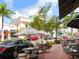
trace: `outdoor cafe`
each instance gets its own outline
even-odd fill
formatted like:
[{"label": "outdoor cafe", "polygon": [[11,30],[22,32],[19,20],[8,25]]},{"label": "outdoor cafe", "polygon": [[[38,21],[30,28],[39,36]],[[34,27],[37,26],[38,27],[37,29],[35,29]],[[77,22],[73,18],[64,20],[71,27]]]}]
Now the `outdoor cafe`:
[{"label": "outdoor cafe", "polygon": [[[79,37],[74,37],[74,34],[70,39],[66,40],[62,40],[62,46],[65,53],[67,53],[68,56],[69,54],[70,59],[74,59],[79,58]],[[60,19],[61,19],[68,14],[74,10],[79,7],[79,0],[58,0],[59,2],[59,15]],[[67,25],[67,27],[71,27],[72,29],[75,28],[79,29],[79,14],[76,18],[71,20]]]},{"label": "outdoor cafe", "polygon": [[[24,48],[23,51],[25,52],[25,55],[27,56],[28,59],[32,59],[35,58],[35,59],[38,59],[38,56],[40,53],[45,53],[48,52],[49,50],[52,47],[52,44],[49,44],[49,42],[46,40],[46,43],[42,41],[44,40],[44,38],[46,36],[46,37],[50,35],[52,35],[42,30],[39,31],[33,28],[27,28],[19,32],[14,34],[14,35],[21,36],[21,35],[28,36],[28,41],[30,41],[30,43],[33,43],[34,46],[32,46],[30,45],[30,47],[29,48]],[[39,35],[40,36],[40,39],[39,40],[41,40],[41,42],[39,43],[39,42],[35,42],[36,43],[32,42],[32,38],[31,37],[32,35]],[[34,38],[33,38],[34,39]],[[34,41],[34,40],[33,41]],[[49,46],[50,45],[50,46]]]}]

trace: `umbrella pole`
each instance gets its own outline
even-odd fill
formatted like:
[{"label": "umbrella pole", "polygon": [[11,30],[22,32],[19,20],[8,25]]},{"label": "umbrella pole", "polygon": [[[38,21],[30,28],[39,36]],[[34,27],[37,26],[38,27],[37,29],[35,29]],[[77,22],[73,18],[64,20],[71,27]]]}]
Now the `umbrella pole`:
[{"label": "umbrella pole", "polygon": [[41,45],[43,42],[43,38],[41,33]]},{"label": "umbrella pole", "polygon": [[48,41],[48,37],[46,35],[46,44]]},{"label": "umbrella pole", "polygon": [[30,46],[31,48],[31,34],[29,34]]},{"label": "umbrella pole", "polygon": [[[18,23],[17,25],[17,32],[18,34]],[[17,34],[17,39],[18,39],[18,35]]]}]

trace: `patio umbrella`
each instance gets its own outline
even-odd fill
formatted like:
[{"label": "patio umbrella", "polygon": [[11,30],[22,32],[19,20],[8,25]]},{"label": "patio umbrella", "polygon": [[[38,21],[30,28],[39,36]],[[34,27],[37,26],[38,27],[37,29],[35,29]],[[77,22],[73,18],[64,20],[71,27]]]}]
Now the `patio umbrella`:
[{"label": "patio umbrella", "polygon": [[75,32],[74,35],[75,40],[77,37],[79,40],[79,32]]},{"label": "patio umbrella", "polygon": [[75,28],[79,28],[79,19],[77,19],[70,21],[67,25],[68,27]]},{"label": "patio umbrella", "polygon": [[43,40],[42,40],[44,36],[48,36],[50,34],[44,31],[45,30],[41,30],[37,32],[39,33],[37,34],[40,34],[41,39],[41,43],[43,43]]},{"label": "patio umbrella", "polygon": [[59,18],[61,19],[68,14],[74,10],[79,7],[79,0],[58,0],[59,10]]},{"label": "patio umbrella", "polygon": [[32,41],[35,41],[39,39],[39,37],[37,36],[31,36]]},{"label": "patio umbrella", "polygon": [[13,35],[28,35],[29,36],[30,44],[31,42],[31,35],[36,34],[37,34],[38,31],[36,29],[32,28],[27,28]]},{"label": "patio umbrella", "polygon": [[60,36],[64,39],[62,40],[69,40],[71,38],[68,34],[64,34]]},{"label": "patio umbrella", "polygon": [[79,14],[75,19],[70,21],[67,25],[69,27],[75,28],[79,28]]},{"label": "patio umbrella", "polygon": [[22,30],[19,32],[13,35],[26,35],[33,34],[37,34],[38,32],[36,29],[32,28],[27,28],[23,30]]},{"label": "patio umbrella", "polygon": [[45,30],[41,30],[37,32],[39,33],[37,34],[48,35],[50,34],[44,31]]}]

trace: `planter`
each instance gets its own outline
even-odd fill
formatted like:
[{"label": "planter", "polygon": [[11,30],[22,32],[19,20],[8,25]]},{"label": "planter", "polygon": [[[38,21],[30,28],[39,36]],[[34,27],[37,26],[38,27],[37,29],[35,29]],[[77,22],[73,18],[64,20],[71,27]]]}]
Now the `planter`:
[{"label": "planter", "polygon": [[47,46],[49,50],[51,48],[53,43],[50,41],[51,42],[47,42]]}]

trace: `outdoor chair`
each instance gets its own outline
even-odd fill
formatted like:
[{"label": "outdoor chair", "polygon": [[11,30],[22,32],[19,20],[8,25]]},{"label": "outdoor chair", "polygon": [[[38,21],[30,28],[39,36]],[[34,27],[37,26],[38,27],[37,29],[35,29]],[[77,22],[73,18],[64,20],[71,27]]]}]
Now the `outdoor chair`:
[{"label": "outdoor chair", "polygon": [[70,51],[70,48],[75,45],[75,41],[73,40],[64,40],[66,41],[62,41],[62,46],[65,53],[66,51],[67,55]]},{"label": "outdoor chair", "polygon": [[38,51],[40,51],[36,49],[35,51],[34,49],[30,55],[30,59],[38,59],[38,53],[39,55]]},{"label": "outdoor chair", "polygon": [[68,46],[69,48],[68,43],[65,39],[65,41],[62,41],[62,47],[64,52],[68,53]]},{"label": "outdoor chair", "polygon": [[41,53],[45,53],[46,52],[47,53],[49,51],[47,45],[45,44],[39,44],[39,51],[41,51]]},{"label": "outdoor chair", "polygon": [[23,49],[24,50],[26,55],[27,55],[27,59],[38,59],[39,49],[35,47],[32,47]]},{"label": "outdoor chair", "polygon": [[75,45],[70,48],[69,56],[73,58],[71,59],[74,59],[79,58],[79,46],[77,45]]}]

